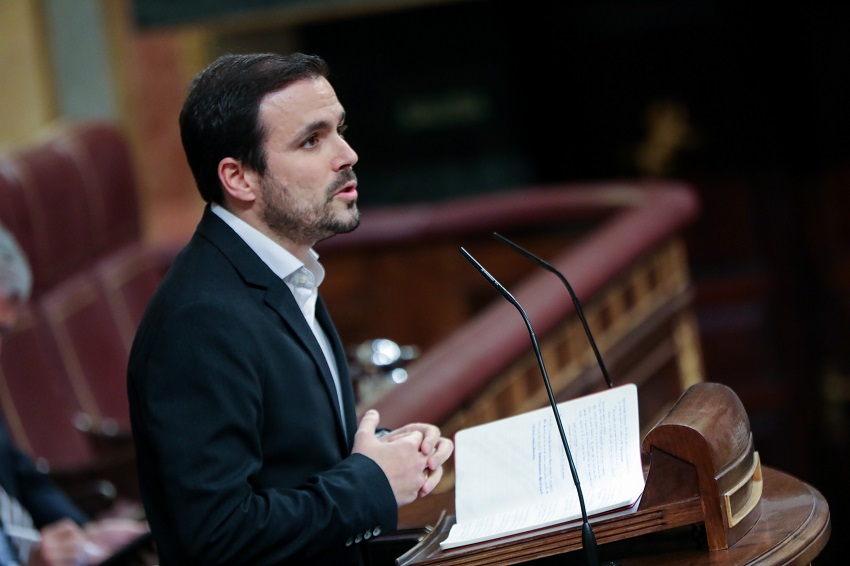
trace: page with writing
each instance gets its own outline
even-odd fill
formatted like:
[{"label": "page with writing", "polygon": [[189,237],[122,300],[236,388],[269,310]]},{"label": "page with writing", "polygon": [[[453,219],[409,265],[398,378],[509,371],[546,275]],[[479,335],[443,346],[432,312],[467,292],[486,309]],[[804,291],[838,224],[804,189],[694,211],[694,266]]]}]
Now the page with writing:
[{"label": "page with writing", "polygon": [[[441,547],[445,549],[578,519],[581,515],[576,489],[563,445],[551,407],[537,410],[462,430],[455,435],[455,524]],[[639,498],[645,486],[640,453],[640,436],[636,385],[628,384],[559,404],[558,408],[582,488],[588,516],[632,506]]]}]

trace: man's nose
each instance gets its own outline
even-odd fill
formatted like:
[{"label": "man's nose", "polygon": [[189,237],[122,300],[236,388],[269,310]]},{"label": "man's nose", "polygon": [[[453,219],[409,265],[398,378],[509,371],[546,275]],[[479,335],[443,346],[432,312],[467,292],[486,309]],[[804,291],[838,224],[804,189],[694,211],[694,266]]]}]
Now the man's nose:
[{"label": "man's nose", "polygon": [[358,155],[344,138],[340,138],[340,151],[333,168],[338,171],[347,168],[353,167],[358,160]]}]

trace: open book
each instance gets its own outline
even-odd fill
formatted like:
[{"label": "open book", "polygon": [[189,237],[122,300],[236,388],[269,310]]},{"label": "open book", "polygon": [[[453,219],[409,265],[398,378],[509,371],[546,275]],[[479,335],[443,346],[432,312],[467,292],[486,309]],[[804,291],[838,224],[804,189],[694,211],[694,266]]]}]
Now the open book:
[{"label": "open book", "polygon": [[[455,524],[440,547],[447,549],[510,535],[581,518],[580,505],[566,455],[551,406],[459,431],[455,436]],[[592,516],[635,507],[645,485],[640,453],[640,435],[636,385],[628,384],[559,404],[558,408],[579,478],[588,516]]]}]

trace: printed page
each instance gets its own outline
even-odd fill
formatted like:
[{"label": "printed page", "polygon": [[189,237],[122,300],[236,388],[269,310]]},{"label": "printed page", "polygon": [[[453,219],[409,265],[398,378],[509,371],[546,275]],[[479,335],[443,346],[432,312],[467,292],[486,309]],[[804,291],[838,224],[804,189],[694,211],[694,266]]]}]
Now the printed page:
[{"label": "printed page", "polygon": [[[580,518],[580,509],[574,481],[551,408],[549,407],[459,431],[455,436],[456,524],[442,547],[447,548]],[[641,461],[636,385],[628,384],[560,404],[559,411],[584,495],[587,512],[591,515],[629,506],[639,499],[644,483]]]}]

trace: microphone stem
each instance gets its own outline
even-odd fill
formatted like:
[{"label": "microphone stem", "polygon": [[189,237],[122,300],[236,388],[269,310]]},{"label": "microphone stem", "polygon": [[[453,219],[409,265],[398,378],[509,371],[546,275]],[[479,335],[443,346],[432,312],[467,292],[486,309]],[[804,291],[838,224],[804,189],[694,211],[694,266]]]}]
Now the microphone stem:
[{"label": "microphone stem", "polygon": [[566,288],[573,302],[577,315],[583,326],[584,330],[597,361],[598,365],[609,388],[613,387],[613,382],[610,377],[604,362],[591,332],[579,300],[571,285],[562,273],[549,263],[522,247],[497,232],[493,232],[493,236],[516,251],[538,265],[549,271],[558,277]]},{"label": "microphone stem", "polygon": [[578,497],[582,521],[582,547],[584,551],[588,566],[598,566],[597,545],[587,513],[584,499],[578,475],[551,385],[537,340],[530,321],[525,311],[516,299],[476,260],[461,246],[460,252],[518,311],[524,320],[542,375],[544,383],[567,459]]},{"label": "microphone stem", "polygon": [[557,405],[544,364],[540,350],[534,333],[526,314],[520,310],[529,332],[537,360],[544,377],[544,382],[551,406],[552,406],[557,427],[565,450],[571,472],[577,491],[582,518],[586,523],[588,522],[586,509],[582,491],[580,487],[580,482],[571,453]]}]

